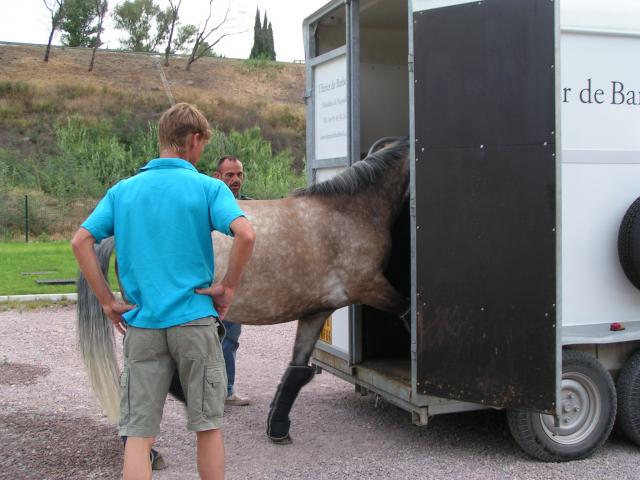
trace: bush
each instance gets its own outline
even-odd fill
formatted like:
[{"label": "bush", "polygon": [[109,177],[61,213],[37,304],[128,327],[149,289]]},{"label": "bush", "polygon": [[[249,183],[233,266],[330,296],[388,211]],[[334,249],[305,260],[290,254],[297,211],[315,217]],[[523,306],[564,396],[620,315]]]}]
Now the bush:
[{"label": "bush", "polygon": [[256,58],[249,58],[243,61],[243,72],[270,71],[278,71],[283,69],[283,65],[266,57],[260,57]]},{"label": "bush", "polygon": [[[78,116],[73,116],[55,126],[55,152],[48,156],[21,156],[0,147],[0,236],[7,238],[24,235],[24,195],[29,194],[30,207],[29,222],[31,235],[44,241],[47,237],[68,238],[107,189],[121,179],[134,175],[141,166],[158,155],[156,124],[131,130],[130,126],[136,124],[123,117],[121,126],[101,121],[88,121]],[[270,143],[263,136],[260,128],[254,127],[241,132],[234,131],[228,134],[213,129],[211,140],[197,169],[211,176],[221,155],[234,155],[241,159],[244,165],[247,179],[242,192],[256,199],[281,198],[304,184],[304,176],[293,169],[294,157],[288,150],[274,154]]]},{"label": "bush", "polygon": [[0,81],[0,98],[23,98],[32,96],[33,90],[31,86],[24,82]]},{"label": "bush", "polygon": [[252,128],[241,132],[233,131],[228,135],[215,131],[210,143],[203,155],[203,159],[197,166],[201,172],[212,175],[216,168],[218,159],[225,155],[232,155],[237,157],[242,161],[245,171],[246,181],[243,187],[243,193],[253,198],[260,199],[281,198],[286,196],[295,189],[304,185],[305,181],[304,176],[296,174],[293,168],[293,156],[287,151],[273,154],[271,144],[264,139],[259,128]]}]

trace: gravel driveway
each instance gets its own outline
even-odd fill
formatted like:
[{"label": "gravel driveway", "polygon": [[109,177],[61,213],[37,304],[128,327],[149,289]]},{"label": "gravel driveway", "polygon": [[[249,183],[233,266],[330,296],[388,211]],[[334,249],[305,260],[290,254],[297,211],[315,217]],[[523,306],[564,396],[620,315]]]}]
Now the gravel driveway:
[{"label": "gravel driveway", "polygon": [[[225,436],[228,479],[538,479],[640,479],[640,450],[622,437],[614,434],[603,449],[587,460],[561,464],[545,464],[527,458],[512,441],[502,412],[484,411],[436,417],[428,427],[413,427],[408,413],[388,404],[376,405],[374,395],[362,397],[354,392],[353,386],[325,373],[316,377],[302,392],[291,416],[293,445],[281,446],[271,444],[265,435],[268,405],[288,361],[296,328],[293,324],[265,327],[244,327],[239,351],[237,391],[254,399],[250,407],[228,407],[225,413]],[[0,479],[56,479],[119,478],[121,451],[116,428],[107,421],[90,391],[75,346],[74,309],[69,306],[32,311],[5,311],[0,313]],[[197,479],[194,452],[194,435],[187,432],[181,404],[168,399],[157,447],[164,455],[170,468],[154,474],[155,479]]]}]

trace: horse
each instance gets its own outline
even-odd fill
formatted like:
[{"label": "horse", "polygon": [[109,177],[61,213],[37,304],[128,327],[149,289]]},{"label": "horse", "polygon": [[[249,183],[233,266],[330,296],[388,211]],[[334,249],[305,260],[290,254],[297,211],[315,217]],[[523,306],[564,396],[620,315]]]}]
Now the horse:
[{"label": "horse", "polygon": [[[268,325],[298,320],[292,359],[281,379],[270,407],[267,423],[267,435],[275,443],[291,443],[289,413],[301,389],[313,378],[315,371],[308,363],[325,321],[337,309],[353,304],[362,304],[399,316],[407,311],[410,302],[389,281],[384,274],[392,247],[391,230],[408,198],[409,175],[408,140],[402,139],[375,151],[373,147],[367,156],[331,179],[296,191],[285,199],[238,201],[256,231],[254,253],[245,271],[225,320],[248,325]],[[119,374],[113,346],[113,328],[81,273],[78,281],[77,326],[78,344],[93,390],[111,420],[118,419]],[[224,274],[233,238],[213,232],[216,281]],[[96,246],[96,252],[105,276],[114,244],[113,236]],[[172,383],[170,393],[184,402],[184,396],[177,376]]]}]

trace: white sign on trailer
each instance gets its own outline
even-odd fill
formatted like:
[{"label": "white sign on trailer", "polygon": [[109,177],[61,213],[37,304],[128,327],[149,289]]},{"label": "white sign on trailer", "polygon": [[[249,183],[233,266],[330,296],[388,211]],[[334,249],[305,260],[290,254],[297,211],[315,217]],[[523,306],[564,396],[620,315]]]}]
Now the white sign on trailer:
[{"label": "white sign on trailer", "polygon": [[[563,149],[630,151],[640,149],[640,69],[633,59],[638,57],[639,38],[630,37],[563,33],[561,44],[561,66],[562,86],[560,99],[562,112],[562,137]],[[610,161],[617,163],[614,157],[609,157]]]},{"label": "white sign on trailer", "polygon": [[348,154],[348,119],[346,54],[320,64],[314,67],[314,125],[315,159],[345,158]]}]

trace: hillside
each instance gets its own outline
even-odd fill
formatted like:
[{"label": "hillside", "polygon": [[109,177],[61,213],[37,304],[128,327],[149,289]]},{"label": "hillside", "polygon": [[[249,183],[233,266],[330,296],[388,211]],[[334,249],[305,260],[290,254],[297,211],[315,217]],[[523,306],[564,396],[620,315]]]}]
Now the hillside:
[{"label": "hillside", "polygon": [[162,67],[164,57],[111,51],[98,51],[93,73],[87,71],[91,53],[89,49],[54,48],[49,63],[42,62],[45,47],[0,45],[0,148],[16,148],[24,152],[49,148],[52,140],[52,122],[73,114],[96,119],[129,117],[126,121],[142,123],[155,119],[170,103],[162,79],[164,73],[170,91],[175,100],[195,103],[208,117],[212,125],[225,132],[259,126],[276,151],[288,148],[293,152],[298,169],[304,154],[304,66],[296,64],[272,63],[216,58],[202,58],[193,64],[190,71],[184,71],[185,59],[180,57],[171,58],[169,67]]},{"label": "hillside", "polygon": [[157,154],[157,118],[171,103],[170,99],[194,103],[204,112],[214,129],[214,134],[197,168],[210,175],[219,157],[225,154],[237,155],[243,160],[247,180],[242,191],[253,198],[280,198],[304,184],[305,129],[304,82],[304,66],[295,64],[202,57],[185,72],[185,57],[172,58],[169,67],[162,67],[164,57],[158,56],[99,50],[93,72],[87,72],[91,51],[86,49],[54,48],[48,64],[43,62],[44,47],[0,44],[0,240],[24,237],[25,213],[25,195],[29,196],[29,229],[32,237],[67,238],[109,187],[119,180],[134,174],[139,167]]}]

